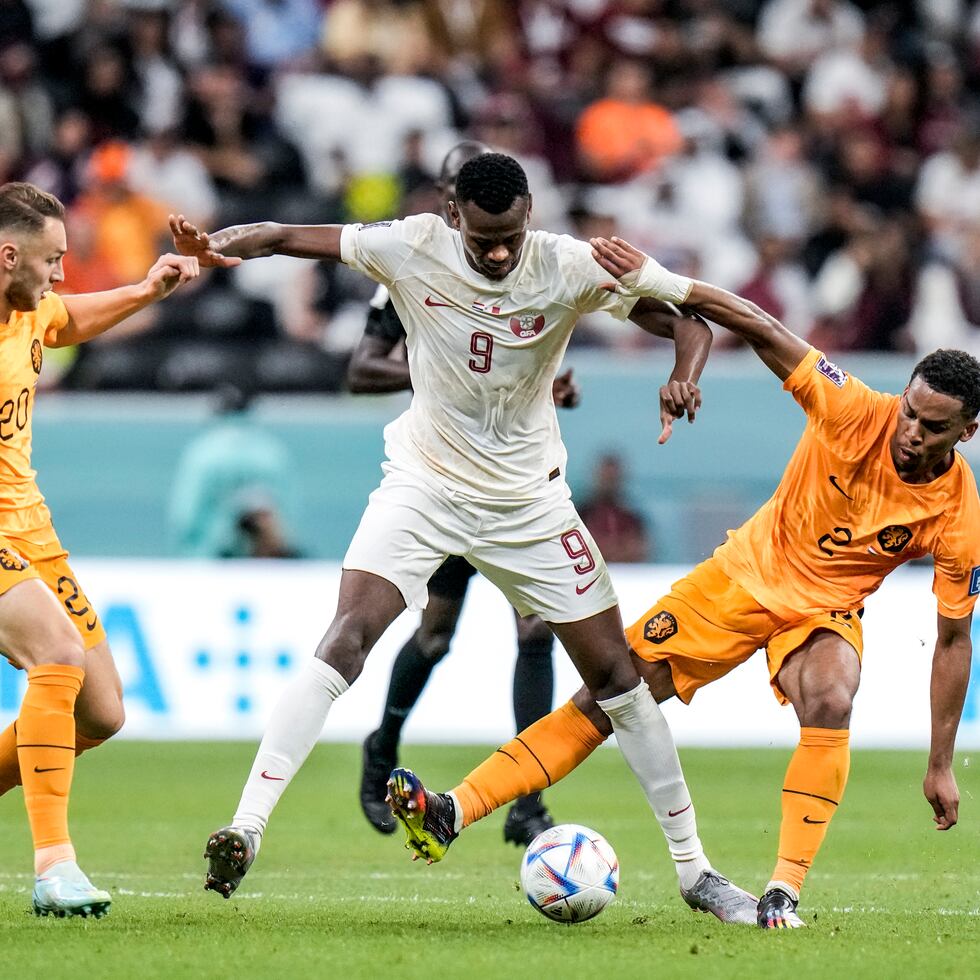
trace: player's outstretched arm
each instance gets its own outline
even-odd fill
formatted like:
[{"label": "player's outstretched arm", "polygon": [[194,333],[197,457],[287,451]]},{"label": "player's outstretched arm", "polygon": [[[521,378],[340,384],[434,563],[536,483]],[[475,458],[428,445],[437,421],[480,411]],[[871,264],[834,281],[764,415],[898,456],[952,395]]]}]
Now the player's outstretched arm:
[{"label": "player's outstretched arm", "polygon": [[689,423],[694,423],[697,411],[701,406],[701,395],[698,383],[709,353],[712,340],[711,330],[700,316],[693,314],[683,314],[672,304],[648,297],[641,297],[634,306],[629,318],[647,332],[673,341],[675,349],[675,364],[667,383],[659,389],[661,430],[658,444],[665,444],[671,436],[673,422],[687,415]]},{"label": "player's outstretched arm", "polygon": [[752,346],[766,365],[782,380],[786,379],[810,350],[809,344],[792,333],[776,319],[752,302],[718,287],[671,273],[652,258],[621,239],[591,239],[593,256],[600,266],[617,279],[606,287],[627,295],[647,296],[676,303],[686,310],[690,309],[736,334]]},{"label": "player's outstretched arm", "polygon": [[149,305],[166,297],[180,285],[198,276],[200,272],[198,260],[194,257],[167,253],[158,258],[141,283],[105,291],[62,296],[69,318],[67,326],[47,340],[48,346],[61,347],[85,342],[102,333]]},{"label": "player's outstretched arm", "polygon": [[277,254],[305,258],[341,261],[340,240],[343,225],[286,225],[270,222],[231,226],[212,233],[203,232],[181,215],[170,215],[169,221],[175,247],[180,254],[197,257],[202,267],[232,267],[247,259]]},{"label": "player's outstretched arm", "polygon": [[923,784],[923,791],[934,811],[934,820],[939,830],[947,830],[956,824],[958,817],[959,794],[952,768],[953,749],[969,681],[972,657],[971,627],[972,615],[957,620],[938,615],[938,634],[933,660],[930,694],[932,726],[930,752],[927,771]]}]

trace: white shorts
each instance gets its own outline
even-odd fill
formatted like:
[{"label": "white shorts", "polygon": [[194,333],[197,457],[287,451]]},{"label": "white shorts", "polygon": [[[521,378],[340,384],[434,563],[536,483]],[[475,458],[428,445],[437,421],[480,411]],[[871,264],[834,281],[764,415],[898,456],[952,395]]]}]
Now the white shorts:
[{"label": "white shorts", "polygon": [[565,482],[556,478],[542,497],[530,503],[504,507],[475,502],[429,483],[415,474],[385,463],[386,476],[372,495],[345,557],[343,569],[366,571],[387,579],[399,589],[409,610],[423,609],[428,601],[427,582],[448,555],[462,555],[501,590],[520,615],[538,614],[547,622],[562,623],[583,620],[618,604],[605,562],[575,509]]}]

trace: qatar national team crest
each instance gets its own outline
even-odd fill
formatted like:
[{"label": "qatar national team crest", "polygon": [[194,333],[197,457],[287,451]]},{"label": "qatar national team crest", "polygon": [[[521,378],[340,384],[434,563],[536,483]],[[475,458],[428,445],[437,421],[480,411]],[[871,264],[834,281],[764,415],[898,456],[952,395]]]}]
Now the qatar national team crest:
[{"label": "qatar national team crest", "polygon": [[527,339],[539,335],[545,325],[545,318],[543,314],[536,314],[532,312],[522,314],[518,316],[511,317],[509,323],[510,328],[515,335],[521,339]]}]

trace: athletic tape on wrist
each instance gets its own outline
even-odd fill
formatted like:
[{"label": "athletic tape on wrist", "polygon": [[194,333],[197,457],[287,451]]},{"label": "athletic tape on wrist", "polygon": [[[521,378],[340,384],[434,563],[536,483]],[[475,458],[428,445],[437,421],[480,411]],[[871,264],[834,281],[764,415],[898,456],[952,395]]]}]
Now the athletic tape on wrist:
[{"label": "athletic tape on wrist", "polygon": [[640,269],[629,272],[618,279],[617,292],[627,296],[647,296],[674,303],[682,303],[687,299],[693,284],[693,279],[671,272],[650,256],[646,256],[645,260]]}]

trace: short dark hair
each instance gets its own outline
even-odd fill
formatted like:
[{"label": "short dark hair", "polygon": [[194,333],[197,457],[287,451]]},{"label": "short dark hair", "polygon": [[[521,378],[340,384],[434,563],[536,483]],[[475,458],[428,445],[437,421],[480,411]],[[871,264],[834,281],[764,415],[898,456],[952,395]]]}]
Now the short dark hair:
[{"label": "short dark hair", "polygon": [[42,230],[48,217],[64,221],[65,209],[62,203],[55,197],[32,184],[24,182],[9,182],[0,186],[0,231],[24,231],[35,233]]},{"label": "short dark hair", "polygon": [[456,179],[456,202],[472,202],[489,214],[501,214],[512,207],[516,199],[529,196],[529,192],[526,174],[518,162],[508,155],[497,153],[484,153],[469,160],[461,167]]},{"label": "short dark hair", "polygon": [[923,358],[913,369],[910,382],[920,376],[928,386],[937,392],[960,400],[963,405],[963,414],[972,420],[980,413],[980,361],[964,351],[948,349],[940,349]]}]

